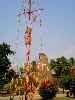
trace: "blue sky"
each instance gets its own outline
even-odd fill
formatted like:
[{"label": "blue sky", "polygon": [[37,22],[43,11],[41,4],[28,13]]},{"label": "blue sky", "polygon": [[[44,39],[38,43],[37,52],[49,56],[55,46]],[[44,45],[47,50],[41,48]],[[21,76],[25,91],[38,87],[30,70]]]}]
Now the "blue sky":
[{"label": "blue sky", "polygon": [[[40,51],[40,39],[42,36],[43,44],[43,51],[48,55],[49,59],[54,58],[61,56],[64,56],[68,58],[73,56],[74,58],[75,56],[75,0],[39,0],[40,2],[40,7],[45,9],[41,16],[42,20],[42,26],[40,29],[39,23],[37,20],[33,25],[33,31],[32,35],[33,37],[31,49],[31,54],[33,60],[34,56],[37,56]],[[16,32],[17,28],[16,21],[16,15],[19,3],[20,0],[0,0],[0,43],[4,41],[9,43],[12,47],[13,48],[15,47],[16,37]],[[17,62],[21,64],[24,62],[25,55],[24,52],[24,37],[23,39],[24,31],[24,26],[23,28],[21,24],[21,30],[19,34],[17,35],[19,36],[18,41],[17,57]]]}]

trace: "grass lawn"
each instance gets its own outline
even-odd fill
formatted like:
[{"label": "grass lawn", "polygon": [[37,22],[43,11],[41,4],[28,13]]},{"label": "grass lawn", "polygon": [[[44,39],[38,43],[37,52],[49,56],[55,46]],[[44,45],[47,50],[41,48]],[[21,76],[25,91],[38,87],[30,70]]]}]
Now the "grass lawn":
[{"label": "grass lawn", "polygon": [[75,100],[75,98],[71,98],[65,97],[57,97],[52,100]]}]

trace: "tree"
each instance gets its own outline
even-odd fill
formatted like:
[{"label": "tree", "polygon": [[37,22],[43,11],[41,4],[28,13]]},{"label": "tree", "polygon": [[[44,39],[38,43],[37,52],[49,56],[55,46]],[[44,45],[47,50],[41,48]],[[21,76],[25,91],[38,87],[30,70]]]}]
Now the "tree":
[{"label": "tree", "polygon": [[72,78],[70,82],[70,91],[73,95],[75,99],[75,77],[72,77]]},{"label": "tree", "polygon": [[51,69],[52,67],[55,71],[57,79],[58,79],[59,87],[62,87],[63,88],[63,92],[64,94],[64,89],[66,89],[70,90],[73,94],[75,97],[75,79],[71,79],[73,78],[69,75],[70,66],[71,67],[75,65],[75,60],[72,56],[70,59],[66,59],[63,55],[62,57],[56,58],[56,60],[52,59],[54,60],[51,60],[50,65],[51,65]]},{"label": "tree", "polygon": [[71,78],[68,74],[66,77],[65,75],[62,79],[62,81],[63,87],[67,90],[71,89],[70,88],[70,84]]},{"label": "tree", "polygon": [[67,71],[69,67],[69,64],[67,59],[63,56],[61,57],[56,59],[55,65],[56,65],[54,68],[55,71],[57,76],[60,77],[58,76],[63,76],[68,74],[68,71]]},{"label": "tree", "polygon": [[8,57],[9,56],[12,54],[14,54],[14,52],[10,49],[10,45],[7,44],[3,42],[4,43],[0,44],[0,86],[3,86],[7,81],[6,80],[6,76],[9,71],[10,66],[11,68],[11,63]]},{"label": "tree", "polygon": [[[75,77],[74,76],[70,77],[72,76],[65,76],[62,81],[63,85],[66,90],[69,90],[70,93],[73,94],[74,98],[75,96]],[[70,96],[69,94],[68,96]]]},{"label": "tree", "polygon": [[[50,64],[54,70],[56,74],[57,79],[60,87],[63,87],[63,92],[64,94],[64,89],[62,78],[65,78],[68,74],[69,70],[68,72],[69,68],[69,64],[67,59],[63,56],[61,57],[55,59],[57,60],[52,59],[54,60],[51,60],[51,64]],[[64,81],[65,83],[64,84],[67,84],[67,81],[65,81],[66,79]]]},{"label": "tree", "polygon": [[72,56],[69,60],[69,63],[71,67],[75,65],[75,60]]},{"label": "tree", "polygon": [[50,62],[51,69],[55,68],[56,67],[56,63],[54,59],[51,59]]},{"label": "tree", "polygon": [[7,82],[9,82],[13,79],[11,78],[15,78],[16,74],[16,72],[12,69],[10,69],[6,75]]}]

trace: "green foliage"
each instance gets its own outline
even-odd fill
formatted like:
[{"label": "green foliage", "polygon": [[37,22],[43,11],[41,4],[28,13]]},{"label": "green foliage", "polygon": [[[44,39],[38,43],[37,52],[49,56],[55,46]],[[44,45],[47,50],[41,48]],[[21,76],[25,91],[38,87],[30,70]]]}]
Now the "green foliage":
[{"label": "green foliage", "polygon": [[75,77],[71,77],[73,78],[70,80],[70,92],[73,93],[74,98],[75,96]]},{"label": "green foliage", "polygon": [[73,93],[74,98],[75,96],[75,77],[71,76],[73,77],[69,76],[64,76],[62,80],[63,87],[67,90],[68,90],[72,93]]},{"label": "green foliage", "polygon": [[10,66],[11,68],[11,63],[8,57],[9,56],[12,54],[13,54],[15,53],[11,50],[10,49],[10,45],[8,45],[5,43],[1,44],[0,45],[0,86],[3,86],[6,82],[7,84],[7,81],[6,76],[9,71]]},{"label": "green foliage", "polygon": [[75,60],[72,56],[69,60],[70,67],[71,66],[75,66]]},{"label": "green foliage", "polygon": [[6,75],[6,78],[9,83],[12,79],[13,78],[15,78],[16,74],[16,72],[12,69],[10,69]]},{"label": "green foliage", "polygon": [[61,79],[61,83],[62,83],[64,88],[67,90],[68,89],[69,90],[70,89],[70,85],[71,77],[67,76],[65,76]]},{"label": "green foliage", "polygon": [[55,68],[56,64],[55,60],[53,59],[51,59],[50,64],[50,65],[52,69]]},{"label": "green foliage", "polygon": [[66,75],[70,74],[69,73],[68,71],[70,67],[74,66],[75,64],[75,60],[72,56],[70,59],[67,59],[63,56],[55,59],[51,59],[50,64],[51,68],[55,70],[57,78],[58,77],[61,76],[59,77]]},{"label": "green foliage", "polygon": [[71,85],[70,84],[72,80],[72,77],[70,75],[70,71],[69,71],[71,67],[74,67],[75,65],[75,59],[72,57],[68,59],[67,59],[63,56],[55,59],[52,59],[50,63],[51,68],[54,69],[55,73],[56,73],[56,77],[58,81],[59,87],[63,87],[63,91],[65,87],[65,89],[69,89],[70,91]]}]

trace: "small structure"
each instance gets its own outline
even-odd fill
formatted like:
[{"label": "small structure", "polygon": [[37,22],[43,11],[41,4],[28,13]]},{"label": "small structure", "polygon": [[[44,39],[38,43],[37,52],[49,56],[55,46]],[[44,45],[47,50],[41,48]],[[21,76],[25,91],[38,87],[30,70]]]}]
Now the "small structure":
[{"label": "small structure", "polygon": [[49,80],[51,84],[53,81],[53,79],[51,71],[49,70],[48,63],[48,58],[46,54],[44,53],[39,53],[39,59],[37,63],[37,72],[36,70],[37,73],[38,79],[41,84],[42,79],[43,80]]},{"label": "small structure", "polygon": [[47,58],[46,54],[42,53],[39,53],[39,59],[37,65],[37,70],[39,71],[48,70],[48,65],[47,67],[48,63],[48,56]]}]

